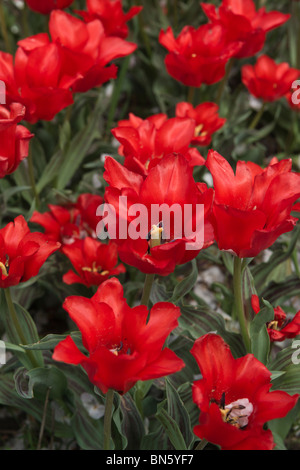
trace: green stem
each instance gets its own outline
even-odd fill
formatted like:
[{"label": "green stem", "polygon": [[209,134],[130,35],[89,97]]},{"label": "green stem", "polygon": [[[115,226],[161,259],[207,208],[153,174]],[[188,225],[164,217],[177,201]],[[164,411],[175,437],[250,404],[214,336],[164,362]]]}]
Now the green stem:
[{"label": "green stem", "polygon": [[251,130],[255,129],[263,114],[265,110],[266,104],[266,102],[264,102],[260,109],[259,109],[257,113],[254,117],[254,118],[249,126],[249,130]]},{"label": "green stem", "polygon": [[216,99],[215,101],[218,106],[220,105],[221,99],[227,82],[234,63],[234,58],[231,58],[228,63],[226,69],[225,75],[221,81],[218,88],[217,93]]},{"label": "green stem", "polygon": [[38,210],[40,206],[40,201],[38,192],[36,186],[34,174],[34,167],[33,162],[31,149],[29,147],[29,151],[27,159],[28,163],[28,173],[31,187],[32,191],[36,204],[36,209]]},{"label": "green stem", "polygon": [[[20,344],[26,345],[27,344],[27,340],[22,329],[14,306],[9,288],[5,288],[4,290],[6,301],[12,322],[20,342]],[[34,368],[39,367],[39,365],[36,360],[34,356],[30,350],[26,350],[26,352],[25,352]]]},{"label": "green stem", "polygon": [[106,138],[110,135],[111,127],[112,129],[112,124],[117,107],[122,90],[123,85],[127,72],[129,65],[130,60],[130,56],[127,56],[124,60],[122,64],[120,72],[118,77],[114,84],[114,88],[110,103],[110,107],[108,112],[106,130]]},{"label": "green stem", "polygon": [[237,317],[240,325],[241,332],[247,352],[250,352],[250,340],[246,322],[242,290],[242,261],[239,257],[235,256],[234,259],[234,271],[233,275],[234,293],[235,305]]},{"label": "green stem", "polygon": [[191,86],[188,88],[187,97],[187,101],[191,104],[193,105],[195,93],[195,88]]},{"label": "green stem", "polygon": [[143,292],[141,302],[142,305],[144,305],[148,306],[149,301],[152,287],[154,280],[155,274],[146,274]]},{"label": "green stem", "polygon": [[196,446],[194,450],[203,450],[206,446],[208,443],[209,442],[205,439],[202,439],[198,445]]},{"label": "green stem", "polygon": [[46,394],[44,406],[43,415],[40,430],[38,442],[37,446],[37,450],[39,450],[41,449],[42,441],[44,433],[45,426],[46,422],[47,412],[48,405],[50,392],[50,388],[48,388]]},{"label": "green stem", "polygon": [[103,450],[110,450],[111,431],[112,409],[113,408],[114,390],[112,389],[107,390],[105,407],[104,424],[104,433]]},{"label": "green stem", "polygon": [[6,25],[5,15],[4,12],[2,4],[2,1],[0,1],[0,24],[1,32],[4,42],[5,42],[6,52],[13,54],[13,50],[12,48],[10,39]]}]

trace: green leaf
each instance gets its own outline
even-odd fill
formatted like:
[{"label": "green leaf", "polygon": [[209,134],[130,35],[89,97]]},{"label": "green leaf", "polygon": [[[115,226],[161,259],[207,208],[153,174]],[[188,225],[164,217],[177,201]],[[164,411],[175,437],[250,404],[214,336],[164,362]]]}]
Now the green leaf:
[{"label": "green leaf", "polygon": [[289,346],[283,349],[277,353],[275,358],[270,361],[267,365],[268,369],[273,371],[282,372],[281,376],[277,374],[274,378],[272,376],[272,390],[282,390],[290,394],[300,393],[300,337],[298,336],[293,340]]},{"label": "green leaf", "polygon": [[1,303],[2,319],[7,335],[9,343],[14,344],[21,347],[23,351],[21,352],[18,347],[14,349],[14,353],[26,368],[31,369],[34,363],[36,365],[43,366],[44,364],[42,353],[38,351],[28,353],[23,346],[23,338],[27,338],[28,343],[37,342],[39,338],[36,326],[30,314],[21,306],[15,303],[14,306],[19,325],[24,337],[20,338],[18,330],[15,325],[12,317],[8,308],[4,293],[2,288],[0,293]]},{"label": "green leaf", "polygon": [[15,375],[16,389],[20,396],[27,399],[30,399],[34,397],[34,390],[37,385],[39,389],[47,390],[50,389],[50,397],[57,400],[62,400],[66,399],[68,387],[67,380],[63,372],[54,366],[47,366],[49,367],[37,368],[27,371],[23,368],[18,369]]},{"label": "green leaf", "polygon": [[300,225],[295,227],[293,231],[292,236],[286,249],[285,250],[281,247],[277,248],[267,262],[258,264],[252,269],[252,273],[255,283],[258,288],[259,295],[261,295],[269,275],[282,263],[288,259],[291,255],[294,249],[299,238],[300,229]]},{"label": "green leaf", "polygon": [[71,141],[68,146],[64,146],[64,150],[59,149],[53,156],[45,168],[36,186],[39,194],[45,187],[56,179],[56,189],[60,190],[64,189],[80,166],[87,154],[95,138],[99,136],[99,127],[100,117],[102,113],[102,95],[100,94],[94,110],[85,128],[78,132]]},{"label": "green leaf", "polygon": [[168,413],[174,420],[178,425],[184,440],[186,444],[186,448],[191,448],[191,446],[194,441],[194,436],[191,430],[191,424],[189,414],[188,414],[183,402],[178,393],[178,392],[169,380],[170,379],[166,379],[166,389],[168,408]]},{"label": "green leaf", "polygon": [[[33,397],[32,399],[28,400],[25,399],[18,394],[15,388],[15,381],[12,373],[1,374],[0,387],[0,404],[10,407],[19,409],[23,412],[35,418],[38,422],[42,421],[44,413],[44,402]],[[53,426],[53,411],[48,407],[46,414],[45,427],[48,431],[55,434],[55,436],[69,439],[75,437],[72,428],[67,424],[65,422],[55,421],[55,426]]]},{"label": "green leaf", "polygon": [[[50,350],[54,349],[57,344],[65,339],[68,335],[68,334],[60,335],[62,334],[50,334],[36,342],[31,344],[23,345],[21,346],[25,349],[38,351],[36,350]],[[78,330],[69,334],[72,338],[77,344],[81,346],[80,341],[81,343],[81,334]]]},{"label": "green leaf", "polygon": [[121,421],[121,425],[120,429],[123,436],[125,436],[127,441],[125,449],[128,450],[139,450],[142,438],[145,434],[145,430],[144,425],[139,412],[130,394],[128,393],[120,397],[120,411],[122,416]]},{"label": "green leaf", "polygon": [[167,300],[170,302],[176,304],[186,295],[189,293],[195,284],[197,280],[198,274],[198,270],[197,266],[196,259],[193,259],[191,263],[192,265],[192,270],[190,274],[184,279],[178,283],[176,284],[174,289],[173,294],[170,299]]},{"label": "green leaf", "polygon": [[270,349],[270,341],[268,333],[266,324],[274,319],[274,309],[267,301],[263,300],[265,307],[261,309],[259,313],[255,315],[254,319],[251,321],[249,330],[250,334],[251,351],[257,359],[261,362],[266,365],[268,361]]},{"label": "green leaf", "polygon": [[236,333],[227,331],[224,318],[218,313],[205,307],[185,305],[180,304],[181,315],[179,318],[179,332],[186,334],[194,340],[208,333],[213,332],[219,334],[230,347],[232,354],[236,357],[244,356],[246,353],[241,335]]},{"label": "green leaf", "polygon": [[188,450],[182,434],[178,425],[175,420],[169,414],[164,407],[166,405],[166,401],[163,402],[158,405],[158,411],[155,416],[159,420],[163,427],[175,450]]}]

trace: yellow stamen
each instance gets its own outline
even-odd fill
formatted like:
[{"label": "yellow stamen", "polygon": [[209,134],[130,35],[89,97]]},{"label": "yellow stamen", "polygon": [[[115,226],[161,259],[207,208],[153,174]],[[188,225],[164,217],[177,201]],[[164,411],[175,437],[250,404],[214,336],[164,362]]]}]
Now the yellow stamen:
[{"label": "yellow stamen", "polygon": [[203,124],[198,124],[200,125],[196,126],[194,135],[196,136],[194,137],[198,137],[200,136],[204,137],[207,136],[208,132],[207,131],[203,131],[202,133],[202,130],[204,126]]},{"label": "yellow stamen", "polygon": [[152,248],[161,244],[161,241],[163,229],[162,227],[158,227],[157,225],[153,225],[150,234],[151,237],[150,242],[150,247]]},{"label": "yellow stamen", "polygon": [[96,265],[96,262],[93,262],[92,267],[83,267],[82,270],[83,271],[95,273],[100,273],[98,274],[104,275],[108,274],[108,271],[102,271],[102,267]]},{"label": "yellow stamen", "polygon": [[8,275],[7,268],[1,261],[0,263],[0,268],[2,272],[3,275],[7,277]]},{"label": "yellow stamen", "polygon": [[274,321],[276,320],[269,322],[268,324],[268,328],[276,330],[278,330],[278,321]]}]

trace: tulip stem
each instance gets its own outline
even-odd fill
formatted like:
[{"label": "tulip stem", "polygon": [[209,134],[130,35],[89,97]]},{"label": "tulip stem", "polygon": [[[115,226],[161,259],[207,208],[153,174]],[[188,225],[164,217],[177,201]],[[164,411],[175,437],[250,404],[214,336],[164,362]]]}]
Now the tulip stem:
[{"label": "tulip stem", "polygon": [[37,210],[39,209],[40,205],[39,195],[36,187],[34,173],[34,169],[32,155],[31,149],[29,147],[28,158],[27,156],[28,166],[28,170],[29,178],[33,195],[35,200]]},{"label": "tulip stem", "polygon": [[13,54],[13,50],[12,48],[10,39],[6,25],[5,15],[4,12],[2,4],[2,2],[0,2],[0,22],[1,32],[3,39],[5,43],[6,51],[8,53]]},{"label": "tulip stem", "polygon": [[[5,296],[7,305],[11,319],[18,337],[20,342],[20,344],[26,345],[27,341],[20,324],[19,321],[12,299],[11,294],[9,287],[4,289]],[[25,352],[27,355],[31,363],[34,368],[39,367],[39,365],[36,361],[30,350],[26,350]]]},{"label": "tulip stem", "polygon": [[143,292],[141,302],[142,305],[144,305],[148,306],[149,301],[152,287],[154,280],[155,274],[146,274]]},{"label": "tulip stem", "polygon": [[208,443],[209,442],[205,439],[202,439],[199,443],[195,448],[194,450],[203,450],[206,446]]},{"label": "tulip stem", "polygon": [[104,425],[104,433],[103,450],[110,450],[111,431],[112,409],[113,408],[114,390],[112,389],[107,390],[105,406]]},{"label": "tulip stem", "polygon": [[249,130],[251,130],[255,129],[263,114],[265,110],[266,104],[266,102],[264,102],[261,107],[258,111],[254,117],[254,118],[249,126]]},{"label": "tulip stem", "polygon": [[246,322],[244,307],[242,288],[242,261],[239,257],[235,256],[234,261],[234,270],[233,275],[234,293],[235,305],[237,317],[240,325],[241,332],[247,352],[250,352],[250,340]]},{"label": "tulip stem", "polygon": [[191,86],[188,89],[187,97],[187,101],[191,104],[193,105],[195,93],[195,87]]},{"label": "tulip stem", "polygon": [[228,62],[226,68],[225,75],[221,81],[218,88],[217,93],[217,95],[215,101],[218,106],[220,105],[221,99],[222,98],[225,87],[228,81],[228,79],[234,63],[234,58],[232,57]]},{"label": "tulip stem", "polygon": [[111,128],[113,127],[113,123],[114,117],[122,90],[124,82],[128,69],[130,61],[130,56],[127,56],[123,62],[121,68],[120,72],[117,79],[114,84],[113,93],[111,97],[110,103],[110,107],[108,111],[107,121],[105,133],[106,137],[110,136]]}]

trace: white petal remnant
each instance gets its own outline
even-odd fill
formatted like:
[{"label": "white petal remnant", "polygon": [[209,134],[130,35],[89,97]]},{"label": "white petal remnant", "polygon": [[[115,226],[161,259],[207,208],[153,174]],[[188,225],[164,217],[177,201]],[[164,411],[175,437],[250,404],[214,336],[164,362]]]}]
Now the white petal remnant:
[{"label": "white petal remnant", "polygon": [[88,393],[85,392],[81,394],[81,400],[83,404],[84,407],[88,413],[91,418],[97,420],[104,416],[105,408],[105,406],[99,403],[97,399],[92,395]]}]

